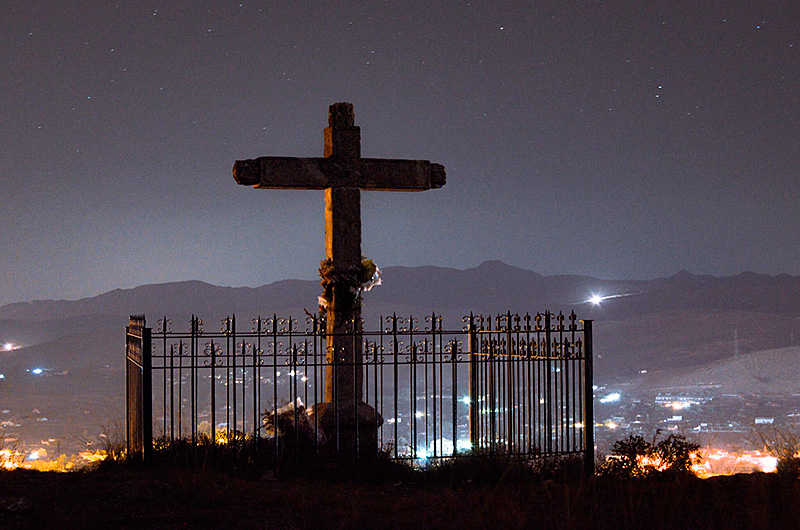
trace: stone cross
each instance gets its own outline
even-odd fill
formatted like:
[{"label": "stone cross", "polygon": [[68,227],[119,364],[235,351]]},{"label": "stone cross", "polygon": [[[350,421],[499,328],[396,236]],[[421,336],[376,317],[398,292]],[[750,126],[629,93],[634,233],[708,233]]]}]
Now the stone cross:
[{"label": "stone cross", "polygon": [[325,403],[317,404],[312,412],[319,415],[319,422],[326,434],[335,436],[337,451],[352,454],[375,452],[375,428],[381,421],[375,410],[363,402],[363,376],[361,342],[354,337],[354,332],[360,331],[360,300],[352,288],[352,282],[341,281],[361,267],[362,256],[361,247],[360,190],[399,191],[421,191],[445,186],[444,166],[422,160],[373,159],[361,157],[360,128],[354,125],[353,105],[349,103],[336,103],[329,107],[328,127],[324,130],[324,158],[266,157],[236,161],[233,168],[233,177],[239,185],[251,185],[258,189],[325,189],[326,257],[332,265],[333,273],[327,310]]}]

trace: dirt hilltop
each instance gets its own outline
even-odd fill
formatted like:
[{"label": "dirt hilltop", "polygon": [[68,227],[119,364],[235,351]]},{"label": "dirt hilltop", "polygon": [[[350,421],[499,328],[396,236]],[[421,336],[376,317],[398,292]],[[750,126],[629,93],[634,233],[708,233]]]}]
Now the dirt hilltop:
[{"label": "dirt hilltop", "polygon": [[19,470],[0,473],[0,528],[36,528],[440,528],[468,529],[473,528],[597,528],[601,529],[742,528],[794,528],[800,517],[800,482],[772,474],[739,475],[702,480],[660,477],[652,480],[604,480],[542,481],[523,484],[502,480],[498,483],[465,482],[452,484],[306,479],[275,480],[272,476],[247,479],[202,472],[115,469],[103,471],[67,473],[44,473]]}]

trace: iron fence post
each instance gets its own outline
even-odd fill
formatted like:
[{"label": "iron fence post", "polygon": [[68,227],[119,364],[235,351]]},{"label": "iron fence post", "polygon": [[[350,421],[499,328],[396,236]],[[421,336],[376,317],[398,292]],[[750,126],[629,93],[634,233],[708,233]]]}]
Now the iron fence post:
[{"label": "iron fence post", "polygon": [[129,457],[141,450],[141,444],[142,432],[141,428],[142,420],[140,407],[142,391],[141,384],[141,360],[137,354],[137,348],[141,348],[141,343],[137,343],[140,338],[134,334],[137,317],[131,316],[129,325],[126,329],[126,449]]},{"label": "iron fence post", "polygon": [[130,324],[126,330],[126,378],[127,416],[126,420],[127,450],[129,455],[137,454],[145,463],[149,463],[152,456],[152,355],[151,329],[146,327],[146,321],[144,315],[130,317]]},{"label": "iron fence post", "polygon": [[469,428],[470,444],[473,451],[478,450],[479,440],[478,393],[478,346],[474,315],[471,313],[469,317],[468,326],[468,345],[469,367]]},{"label": "iron fence post", "polygon": [[545,336],[546,340],[545,347],[545,383],[546,387],[545,392],[545,427],[547,439],[546,440],[546,452],[548,456],[552,454],[553,444],[553,408],[552,371],[552,344],[551,315],[549,311],[545,311]]},{"label": "iron fence post", "polygon": [[587,475],[593,475],[595,454],[594,447],[595,443],[594,436],[594,416],[593,407],[594,403],[593,388],[593,349],[592,320],[583,320],[584,332],[584,387],[583,391],[584,397],[584,416],[583,420],[584,426],[584,470]]},{"label": "iron fence post", "polygon": [[143,432],[144,438],[143,453],[144,463],[148,464],[152,461],[153,443],[153,422],[152,417],[153,407],[152,384],[152,351],[151,328],[144,327],[142,331],[142,344],[143,376],[142,380],[143,384]]}]

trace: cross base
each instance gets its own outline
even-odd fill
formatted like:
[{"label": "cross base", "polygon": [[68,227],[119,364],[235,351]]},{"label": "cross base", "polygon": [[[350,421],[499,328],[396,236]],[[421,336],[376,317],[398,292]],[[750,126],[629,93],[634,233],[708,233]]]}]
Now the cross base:
[{"label": "cross base", "polygon": [[309,418],[312,423],[316,422],[320,429],[329,436],[323,448],[323,454],[335,455],[339,457],[350,458],[367,459],[376,457],[378,448],[377,431],[383,422],[383,418],[375,408],[365,402],[343,404],[339,403],[337,408],[333,402],[325,402],[317,404],[308,411]]}]

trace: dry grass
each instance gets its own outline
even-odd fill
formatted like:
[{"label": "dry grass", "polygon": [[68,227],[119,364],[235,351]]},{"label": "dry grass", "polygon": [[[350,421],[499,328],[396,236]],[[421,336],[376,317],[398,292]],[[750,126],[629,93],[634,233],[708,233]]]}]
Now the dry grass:
[{"label": "dry grass", "polygon": [[368,528],[451,528],[460,530],[474,528],[624,529],[719,528],[795,528],[800,516],[800,481],[775,474],[740,475],[703,480],[684,476],[657,476],[641,479],[610,477],[581,478],[569,461],[532,468],[512,459],[465,459],[419,471],[387,462],[344,468],[336,466],[283,466],[277,474],[255,465],[235,472],[211,466],[197,469],[171,463],[147,469],[121,463],[101,465],[93,471],[69,473],[45,473],[20,470],[0,473],[0,526],[6,528]]}]

